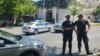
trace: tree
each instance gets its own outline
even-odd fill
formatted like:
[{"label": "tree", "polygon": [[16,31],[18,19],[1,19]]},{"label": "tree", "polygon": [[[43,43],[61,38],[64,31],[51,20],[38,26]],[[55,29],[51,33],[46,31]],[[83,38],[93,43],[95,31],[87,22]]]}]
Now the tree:
[{"label": "tree", "polygon": [[[4,11],[2,7],[0,6],[0,13],[1,15]],[[3,3],[3,0],[0,0],[0,5]]]},{"label": "tree", "polygon": [[[47,8],[51,8],[55,6],[59,8],[67,8],[69,3],[72,1],[70,0],[40,0],[42,1],[38,1],[37,3],[39,7],[41,7],[45,6]],[[44,3],[45,1],[45,5]],[[43,4],[44,4],[44,5],[43,6]]]},{"label": "tree", "polygon": [[81,3],[75,0],[73,0],[70,4],[69,9],[71,13],[72,16],[73,14],[73,20],[74,22],[74,17],[78,12],[82,11],[83,7],[83,6],[84,5],[80,4]]},{"label": "tree", "polygon": [[97,6],[93,11],[92,13],[94,17],[95,16],[100,15],[100,6]]},{"label": "tree", "polygon": [[13,19],[14,23],[15,25],[16,23],[16,19],[19,17],[17,16],[22,16],[28,13],[29,14],[34,13],[36,9],[36,7],[34,3],[33,4],[31,0],[0,0],[0,13],[6,16],[7,15],[8,15]]},{"label": "tree", "polygon": [[90,14],[92,14],[94,18],[93,17],[92,21],[95,20],[99,15],[100,17],[100,6],[96,6],[98,7],[94,8],[93,12]]}]

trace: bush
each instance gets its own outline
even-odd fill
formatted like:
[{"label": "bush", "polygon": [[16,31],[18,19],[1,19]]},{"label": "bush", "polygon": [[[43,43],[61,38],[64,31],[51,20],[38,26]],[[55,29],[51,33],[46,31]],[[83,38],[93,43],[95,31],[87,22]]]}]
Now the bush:
[{"label": "bush", "polygon": [[96,55],[99,56],[100,56],[100,54]]}]

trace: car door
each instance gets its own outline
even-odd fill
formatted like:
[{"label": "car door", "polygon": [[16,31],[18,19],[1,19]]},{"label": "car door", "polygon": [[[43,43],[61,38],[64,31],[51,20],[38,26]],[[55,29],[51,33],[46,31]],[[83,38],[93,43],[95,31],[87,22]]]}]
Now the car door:
[{"label": "car door", "polygon": [[4,45],[6,46],[0,46],[0,56],[15,56],[16,50],[16,44],[13,42],[8,40],[1,37],[0,36],[0,41],[3,40],[4,41]]},{"label": "car door", "polygon": [[47,31],[48,29],[46,22],[42,22],[42,25],[43,31]]},{"label": "car door", "polygon": [[41,22],[37,22],[35,26],[35,29],[39,31],[40,32],[44,31],[43,30],[43,27]]}]

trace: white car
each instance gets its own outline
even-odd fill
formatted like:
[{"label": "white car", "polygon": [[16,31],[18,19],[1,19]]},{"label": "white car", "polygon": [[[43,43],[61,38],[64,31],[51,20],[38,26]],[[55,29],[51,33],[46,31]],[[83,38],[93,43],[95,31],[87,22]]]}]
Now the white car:
[{"label": "white car", "polygon": [[55,23],[53,28],[55,32],[62,31],[62,25],[63,21],[60,22],[56,23]]},{"label": "white car", "polygon": [[38,34],[40,32],[47,31],[51,31],[51,27],[48,22],[40,21],[35,21],[33,22],[32,22],[24,24],[22,28],[22,32],[28,34],[26,33],[31,33]]}]

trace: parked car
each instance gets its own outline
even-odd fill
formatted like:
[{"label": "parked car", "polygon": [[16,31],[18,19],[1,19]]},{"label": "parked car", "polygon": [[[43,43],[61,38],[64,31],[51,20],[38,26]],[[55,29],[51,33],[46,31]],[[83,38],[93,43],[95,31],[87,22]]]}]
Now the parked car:
[{"label": "parked car", "polygon": [[21,20],[18,20],[15,25],[16,26],[21,26],[25,23]]},{"label": "parked car", "polygon": [[96,18],[94,21],[94,23],[100,23],[100,18]]},{"label": "parked car", "polygon": [[31,37],[23,36],[14,35],[4,31],[0,30],[0,56],[45,56],[46,54],[46,48],[43,42],[37,39]]},{"label": "parked car", "polygon": [[43,20],[35,20],[35,22],[46,22]]},{"label": "parked car", "polygon": [[61,28],[63,21],[61,21],[59,22],[54,24],[53,28],[55,32],[62,31],[62,28]]},{"label": "parked car", "polygon": [[39,32],[48,31],[50,32],[51,31],[51,27],[48,22],[40,21],[36,21],[28,23],[27,23],[23,25],[22,30],[22,32],[28,34],[26,33],[31,33],[38,34]]},{"label": "parked car", "polygon": [[9,21],[4,20],[6,21],[0,21],[0,27],[9,27],[13,26],[13,21],[7,20]]}]

